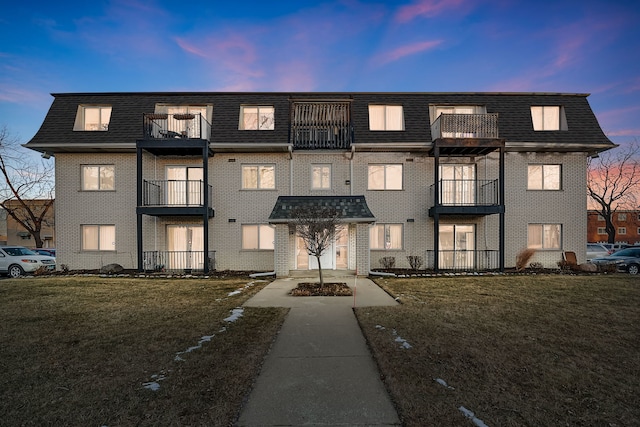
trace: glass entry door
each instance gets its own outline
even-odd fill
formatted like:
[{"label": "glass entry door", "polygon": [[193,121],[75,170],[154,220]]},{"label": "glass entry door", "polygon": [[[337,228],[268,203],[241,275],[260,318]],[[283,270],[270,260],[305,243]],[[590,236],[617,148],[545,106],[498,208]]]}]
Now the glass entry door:
[{"label": "glass entry door", "polygon": [[167,166],[166,170],[167,184],[166,193],[167,205],[194,206],[201,206],[203,202],[204,179],[203,181],[203,167],[176,166]]},{"label": "glass entry door", "polygon": [[443,269],[471,270],[475,269],[475,225],[439,225],[439,247],[438,268]]},{"label": "glass entry door", "polygon": [[170,270],[199,269],[204,269],[204,230],[202,225],[168,225],[166,230],[167,232],[167,249],[168,251],[166,263],[166,268]]},{"label": "glass entry door", "polygon": [[467,205],[474,205],[476,200],[475,193],[476,193],[475,170],[475,165],[440,165],[441,195],[441,204],[446,205],[460,206]]}]

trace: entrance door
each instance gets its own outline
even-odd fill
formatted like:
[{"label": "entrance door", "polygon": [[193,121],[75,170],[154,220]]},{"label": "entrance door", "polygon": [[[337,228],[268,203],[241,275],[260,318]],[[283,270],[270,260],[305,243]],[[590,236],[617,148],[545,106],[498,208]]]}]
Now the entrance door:
[{"label": "entrance door", "polygon": [[166,170],[167,184],[166,196],[167,200],[167,205],[194,206],[198,206],[202,205],[203,197],[203,167],[175,166],[167,166]]},{"label": "entrance door", "polygon": [[[345,226],[339,226],[334,240],[320,258],[321,265],[323,269],[348,269],[348,228]],[[312,270],[318,268],[317,257],[308,254],[302,238],[298,236],[296,239],[296,268],[300,270],[307,269]]]},{"label": "entrance door", "polygon": [[199,270],[204,269],[204,230],[202,225],[167,225],[167,247],[168,253],[166,263],[166,268],[170,270],[174,270],[195,269]]},{"label": "entrance door", "polygon": [[474,256],[475,252],[475,225],[439,225],[439,258],[438,267],[441,269],[471,270],[475,268]]}]

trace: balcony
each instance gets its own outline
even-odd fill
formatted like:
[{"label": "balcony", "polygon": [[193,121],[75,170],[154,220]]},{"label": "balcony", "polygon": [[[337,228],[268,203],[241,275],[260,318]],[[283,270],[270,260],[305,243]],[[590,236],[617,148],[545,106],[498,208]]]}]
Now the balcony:
[{"label": "balcony", "polygon": [[[430,186],[430,199],[431,207],[428,214],[432,216],[436,213],[441,215],[445,214],[458,215],[486,215],[499,213],[504,211],[504,206],[501,204],[499,194],[499,184],[498,180],[454,180],[446,179]],[[438,197],[437,202],[435,196],[437,188],[438,192]]]},{"label": "balcony", "polygon": [[[213,188],[209,185],[205,186],[204,182],[192,180],[144,180],[142,187],[142,204],[139,208],[141,213],[158,216],[165,215],[202,215],[205,208],[208,213],[209,217],[213,217],[213,209],[212,205],[213,193]],[[205,197],[205,187],[207,192],[208,200],[207,206],[204,205]]]},{"label": "balcony", "polygon": [[143,133],[144,139],[201,139],[210,140],[211,126],[205,118],[199,113],[174,114],[160,113],[147,113],[143,115]]},{"label": "balcony", "polygon": [[[143,270],[147,272],[166,272],[184,274],[189,274],[193,272],[204,272],[204,263],[205,251],[143,251]],[[215,270],[215,251],[209,251],[208,254],[209,271]]]},{"label": "balcony", "polygon": [[[497,250],[438,250],[438,270],[457,271],[485,271],[498,270],[500,266],[500,252]],[[425,253],[425,268],[428,270],[436,270],[435,261],[434,250],[427,250]]]},{"label": "balcony", "polygon": [[504,146],[504,141],[499,139],[498,126],[498,113],[490,114],[441,114],[431,126],[432,140],[440,155],[485,155],[499,148]]},{"label": "balcony", "polygon": [[350,117],[350,102],[293,102],[291,113],[290,142],[295,149],[349,149],[353,141],[353,128]]}]

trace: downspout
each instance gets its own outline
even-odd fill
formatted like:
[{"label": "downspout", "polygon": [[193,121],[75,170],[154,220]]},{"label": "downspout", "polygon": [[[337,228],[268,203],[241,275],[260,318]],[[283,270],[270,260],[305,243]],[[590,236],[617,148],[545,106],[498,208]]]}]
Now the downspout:
[{"label": "downspout", "polygon": [[353,160],[355,152],[355,146],[353,145],[352,144],[349,158],[350,176],[349,174],[350,195],[353,195],[354,191],[353,190],[354,186],[353,181]]},{"label": "downspout", "polygon": [[289,195],[293,197],[293,153],[292,155],[293,150],[293,146],[291,144],[286,148],[288,149],[289,159],[289,169],[290,173],[289,186]]}]

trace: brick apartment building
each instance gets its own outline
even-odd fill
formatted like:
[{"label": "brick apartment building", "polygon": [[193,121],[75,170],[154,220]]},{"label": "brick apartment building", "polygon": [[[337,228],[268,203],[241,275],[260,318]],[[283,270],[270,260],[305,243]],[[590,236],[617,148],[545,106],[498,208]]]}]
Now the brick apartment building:
[{"label": "brick apartment building", "polygon": [[615,146],[602,131],[584,94],[532,93],[299,93],[198,93],[58,93],[39,131],[26,146],[56,158],[56,212],[58,261],[73,269],[94,268],[114,262],[133,269],[274,271],[280,277],[293,271],[315,268],[314,261],[302,248],[289,212],[297,206],[319,205],[336,207],[341,214],[341,231],[321,262],[326,268],[363,272],[379,267],[382,257],[395,257],[397,267],[409,267],[407,255],[424,257],[423,267],[438,270],[500,270],[514,266],[517,253],[527,247],[538,249],[533,260],[554,268],[564,249],[574,251],[584,262],[587,231],[585,222],[575,220],[584,216],[587,157]]},{"label": "brick apartment building", "polygon": [[[640,210],[621,210],[613,213],[613,223],[616,228],[616,243],[640,244]],[[588,210],[587,215],[587,224],[588,242],[599,243],[604,243],[608,242],[608,236],[605,229],[605,222],[603,217],[593,210]]]}]

